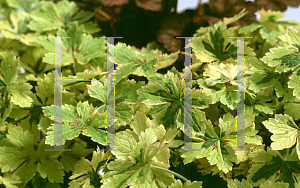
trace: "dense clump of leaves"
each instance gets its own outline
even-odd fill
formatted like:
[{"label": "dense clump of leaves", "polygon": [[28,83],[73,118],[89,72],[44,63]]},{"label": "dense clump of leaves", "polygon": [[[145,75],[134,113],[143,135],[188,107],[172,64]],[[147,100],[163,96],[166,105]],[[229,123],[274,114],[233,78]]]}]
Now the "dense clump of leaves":
[{"label": "dense clump of leaves", "polygon": [[[299,138],[300,132],[300,66],[299,62],[300,36],[298,23],[276,21],[282,16],[279,12],[260,10],[261,22],[255,22],[243,28],[228,26],[246,15],[245,9],[232,18],[227,18],[209,27],[200,27],[194,35],[202,37],[193,39],[191,46],[193,50],[192,57],[192,84],[187,86],[185,70],[178,70],[174,67],[164,75],[157,72],[174,64],[180,55],[179,51],[168,54],[159,48],[156,42],[149,43],[146,47],[139,49],[133,46],[120,42],[113,46],[115,67],[114,76],[114,106],[115,150],[107,151],[107,107],[107,64],[106,40],[92,34],[101,30],[95,24],[89,21],[95,12],[80,11],[74,2],[19,1],[15,0],[0,4],[8,7],[9,16],[0,21],[0,30],[4,37],[0,40],[0,184],[12,188],[20,187],[123,188],[189,188],[210,187],[206,174],[218,175],[229,188],[244,187],[251,188],[284,187],[299,188],[300,168],[299,164],[300,154]],[[48,36],[70,36],[62,39],[62,91],[55,91],[62,95],[61,107],[62,123],[61,121],[62,149],[71,149],[71,151],[45,151],[54,147],[55,124],[59,123],[55,118],[54,84],[56,83],[53,68],[55,54],[54,41]],[[245,96],[240,96],[236,82],[238,69],[237,54],[237,41],[229,36],[235,37],[239,34],[253,34],[253,41],[245,42],[244,52],[245,62]],[[188,114],[192,118],[192,130],[191,135],[193,151],[176,150],[185,148],[184,142],[186,135],[185,118]],[[244,98],[245,108],[245,130],[237,130],[237,104]],[[236,150],[238,142],[237,132],[245,131],[245,151]],[[186,88],[191,87],[191,115],[185,110]],[[255,50],[255,45],[262,42],[265,46],[262,51]],[[128,3],[124,1],[115,1],[111,4],[102,0],[105,5]],[[192,166],[192,175],[181,170]],[[139,7],[144,7],[148,2],[139,1]],[[217,8],[216,4],[210,3],[210,9]],[[20,66],[26,71],[21,74]],[[23,9],[19,13],[16,8]],[[292,25],[294,29],[285,27]],[[144,77],[141,82],[138,77]]]}]

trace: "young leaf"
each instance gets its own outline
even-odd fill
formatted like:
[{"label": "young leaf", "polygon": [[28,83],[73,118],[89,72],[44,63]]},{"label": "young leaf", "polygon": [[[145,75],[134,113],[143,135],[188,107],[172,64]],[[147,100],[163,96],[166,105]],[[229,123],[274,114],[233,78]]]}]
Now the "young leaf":
[{"label": "young leaf", "polygon": [[[72,22],[67,30],[62,29],[58,30],[58,36],[66,36],[71,38],[62,38],[62,53],[64,54],[62,57],[62,66],[69,65],[75,63],[75,58],[79,64],[83,65],[87,63],[92,59],[94,59],[98,57],[102,57],[105,50],[105,40],[103,39],[94,38],[90,35],[84,34],[84,28],[81,24],[79,27],[77,22]],[[42,61],[50,64],[54,64],[54,39],[48,39],[41,36],[37,42],[49,51],[42,60]]]},{"label": "young leaf", "polygon": [[[124,131],[116,133],[115,146],[117,148],[124,149],[124,151],[111,151],[116,157],[117,159],[112,162],[108,164],[108,168],[113,171],[108,172],[104,176],[104,183],[100,188],[117,187],[124,187],[128,185],[135,188],[140,187],[164,187],[170,185],[174,182],[174,177],[167,168],[169,167],[169,164],[162,161],[167,161],[168,161],[170,156],[168,151],[166,153],[163,151],[168,150],[169,144],[172,144],[172,140],[169,140],[167,145],[163,139],[160,143],[157,140],[156,132],[153,126],[150,126],[140,133],[136,139],[134,134]],[[134,122],[142,124],[146,120],[141,117],[137,117]],[[165,153],[165,160],[161,161],[161,156],[158,155],[161,153]],[[140,122],[136,121],[143,120]],[[137,129],[133,129],[137,131]]]},{"label": "young leaf", "polygon": [[19,39],[18,38],[24,43],[27,45],[31,45],[34,40],[38,37],[37,34],[35,34],[27,35],[29,31],[28,27],[27,26],[29,22],[29,14],[28,14],[24,12],[12,12],[10,15],[10,19],[12,23],[13,27],[11,25],[8,21],[4,20],[1,20],[0,23],[0,27],[1,35],[2,33],[5,38],[15,39]]},{"label": "young leaf", "polygon": [[228,188],[253,188],[253,185],[244,179],[242,179],[241,183],[240,181],[236,179],[232,180],[234,179],[229,179],[227,182],[227,184]]},{"label": "young leaf", "polygon": [[190,180],[186,182],[183,185],[182,182],[180,180],[176,180],[175,183],[174,183],[169,187],[172,188],[202,188],[202,181],[195,181],[191,182]]},{"label": "young leaf", "polygon": [[259,30],[259,32],[260,36],[272,45],[273,45],[278,41],[278,37],[283,34],[284,34],[284,30],[283,33],[280,29],[280,27],[293,26],[297,25],[297,24],[291,21],[285,22],[287,21],[278,21],[278,19],[280,19],[284,17],[283,13],[279,11],[265,10],[263,9],[258,11],[258,13],[260,16],[260,21],[255,21],[250,25],[240,28],[239,33],[245,33],[246,35],[250,34]]},{"label": "young leaf", "polygon": [[[244,179],[242,179],[241,183],[239,180],[235,179],[228,179],[227,183],[228,187],[229,188],[253,188],[253,184],[249,182]],[[287,183],[277,182],[273,182],[268,180],[263,182],[259,185],[259,188],[288,188],[289,186],[289,184]]]},{"label": "young leaf", "polygon": [[261,28],[259,31],[260,34],[263,39],[267,39],[265,40],[267,41],[271,44],[274,45],[278,40],[278,38],[276,38],[282,34],[282,33],[276,30],[270,28],[264,27],[265,28]]},{"label": "young leaf", "polygon": [[232,17],[228,18],[225,17],[223,20],[223,24],[224,22],[227,26],[228,25],[236,21],[245,16],[248,12],[247,10],[246,12],[246,8],[243,8],[238,14]]},{"label": "young leaf", "polygon": [[[78,136],[82,130],[82,134],[91,137],[92,140],[101,144],[102,145],[106,145],[106,131],[98,128],[104,128],[106,125],[106,115],[103,113],[98,113],[98,109],[94,109],[86,100],[83,104],[81,101],[77,104],[77,109],[73,106],[67,104],[63,106],[61,111],[62,115],[62,145],[64,145],[67,139],[70,140]],[[42,107],[44,115],[55,121],[54,116],[54,105]],[[47,131],[46,142],[47,144],[54,145],[54,125],[50,127],[48,133]]]},{"label": "young leaf", "polygon": [[289,184],[288,183],[278,182],[264,181],[264,182],[260,184],[260,188],[268,188],[272,187],[273,188],[278,188],[276,187],[281,188],[288,188],[289,186]]},{"label": "young leaf", "polygon": [[93,154],[92,160],[90,161],[82,157],[74,166],[75,170],[73,170],[72,174],[73,175],[68,178],[72,180],[69,184],[70,188],[77,188],[84,187],[95,188],[99,187],[103,184],[100,182],[101,178],[99,174],[99,171],[105,167],[106,167],[108,161],[111,156],[112,155],[108,152],[105,153],[102,149],[102,152],[97,146],[97,151],[94,151]]},{"label": "young leaf", "polygon": [[[119,119],[115,122],[120,125],[125,125],[125,124],[130,122],[133,117],[133,112],[132,107],[128,104],[133,104],[137,102],[138,94],[137,96],[136,90],[142,87],[145,84],[142,82],[137,83],[133,80],[126,80],[125,82],[123,81],[119,82],[115,87],[116,88],[115,97],[115,117]],[[86,86],[88,87],[88,92],[90,96],[99,100],[104,103],[103,105],[99,107],[101,113],[106,111],[107,92],[106,89],[106,83],[105,81],[103,86],[102,82],[97,82],[92,81],[90,85]]]},{"label": "young leaf", "polygon": [[165,54],[162,54],[162,52],[156,49],[156,50],[147,51],[143,49],[142,50],[138,50],[134,48],[123,43],[118,43],[115,48],[115,62],[118,66],[116,73],[116,84],[123,78],[130,74],[134,74],[139,76],[152,77],[158,68],[160,69],[167,65],[176,61],[179,52],[173,53],[169,55]]},{"label": "young leaf", "polygon": [[[141,100],[151,108],[150,113],[154,116],[154,120],[156,125],[162,124],[166,127],[171,127],[169,126],[174,125],[179,115],[182,118],[178,118],[183,125],[184,121],[182,117],[183,117],[184,111],[184,88],[183,79],[179,78],[180,77],[169,71],[164,77],[162,84],[155,82],[151,82],[146,86],[144,86],[140,89],[137,92]],[[200,92],[200,90],[192,89],[192,108],[196,108],[201,109],[206,108],[211,103],[212,99],[211,97]]]},{"label": "young leaf", "polygon": [[[88,26],[93,28],[93,30],[85,30],[88,31],[90,32],[88,33],[100,31],[100,29],[96,27],[96,24],[89,22],[87,26],[85,22],[91,18],[94,14],[95,13],[90,12],[82,11],[75,15],[78,11],[79,8],[77,6],[74,2],[70,2],[66,0],[64,0],[56,3],[56,4],[52,2],[48,2],[46,1],[42,3],[41,8],[39,8],[30,13],[30,15],[32,19],[29,24],[28,27],[32,30],[36,31],[40,33],[44,31],[48,31],[56,29],[67,26],[76,22],[83,23],[85,28],[88,29]],[[62,36],[67,36],[65,35],[59,35]],[[85,18],[81,17],[85,16]]]},{"label": "young leaf", "polygon": [[137,111],[133,120],[130,125],[131,129],[137,134],[135,135],[140,135],[142,131],[143,132],[144,131],[152,125],[152,123],[149,118],[146,117],[146,115],[141,113],[142,112]]},{"label": "young leaf", "polygon": [[213,104],[219,101],[223,104],[227,106],[232,110],[236,108],[237,106],[237,99],[240,99],[240,95],[237,91],[237,86],[235,82],[229,82],[222,83],[214,82],[216,83],[210,82],[197,82],[197,83],[203,90],[202,92],[209,96],[212,96],[212,104]]},{"label": "young leaf", "polygon": [[[226,24],[219,22],[219,23],[214,25],[213,28],[208,28],[208,31],[205,38],[195,39],[194,40],[192,44],[192,48],[193,48],[198,59],[199,59],[204,62],[209,62],[216,61],[219,63],[223,61],[229,61],[231,58],[231,61],[236,59],[237,48],[233,45],[230,42],[229,36],[231,36],[234,29],[230,28],[226,29]],[[229,45],[229,47],[225,46]]]}]

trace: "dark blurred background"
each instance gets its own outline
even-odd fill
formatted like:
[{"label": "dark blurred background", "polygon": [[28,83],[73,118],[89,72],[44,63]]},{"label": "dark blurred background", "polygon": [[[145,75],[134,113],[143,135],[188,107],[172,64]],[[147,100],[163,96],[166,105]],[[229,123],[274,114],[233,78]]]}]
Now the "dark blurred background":
[{"label": "dark blurred background", "polygon": [[[184,49],[184,39],[176,39],[175,36],[191,36],[201,27],[212,25],[225,17],[231,17],[237,14],[244,8],[248,11],[247,15],[228,26],[245,26],[250,24],[256,20],[256,12],[263,8],[266,10],[286,11],[288,7],[298,7],[300,4],[300,0],[257,0],[253,1],[237,0],[211,0],[204,3],[199,0],[186,0],[185,3],[196,1],[196,5],[194,9],[188,9],[182,12],[178,13],[177,9],[178,5],[178,0],[74,0],[81,9],[92,11],[98,10],[94,20],[102,30],[95,35],[116,36],[123,36],[123,39],[116,40],[138,48],[145,47],[149,42],[156,41],[164,52],[169,53]],[[174,66],[180,71],[184,68],[183,64],[183,55],[180,55]],[[166,72],[167,69],[162,71]]]}]

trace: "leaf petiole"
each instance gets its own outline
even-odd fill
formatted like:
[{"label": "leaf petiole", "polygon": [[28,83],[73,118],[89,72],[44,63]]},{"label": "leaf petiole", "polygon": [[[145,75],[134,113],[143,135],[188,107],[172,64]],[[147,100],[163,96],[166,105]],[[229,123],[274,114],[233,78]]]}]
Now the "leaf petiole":
[{"label": "leaf petiole", "polygon": [[157,169],[162,170],[166,172],[168,172],[172,174],[185,181],[186,182],[189,180],[187,179],[181,175],[175,172],[168,169],[163,168],[158,166],[152,165],[151,166],[151,167]]}]

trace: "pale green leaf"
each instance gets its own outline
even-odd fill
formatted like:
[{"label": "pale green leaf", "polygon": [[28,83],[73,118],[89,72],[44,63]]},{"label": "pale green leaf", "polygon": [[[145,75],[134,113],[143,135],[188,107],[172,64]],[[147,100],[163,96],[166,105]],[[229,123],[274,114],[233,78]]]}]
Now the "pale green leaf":
[{"label": "pale green leaf", "polygon": [[244,179],[242,179],[241,183],[240,181],[236,179],[232,180],[234,179],[229,179],[227,182],[227,184],[228,188],[253,188],[253,185]]},{"label": "pale green leaf", "polygon": [[23,182],[19,179],[21,178],[12,173],[8,172],[3,174],[5,175],[4,176],[0,176],[0,184],[6,185],[4,186],[7,188],[18,188],[18,186],[14,184],[18,184]]},{"label": "pale green leaf", "polygon": [[279,114],[275,114],[275,118],[271,118],[268,120],[262,122],[265,127],[273,134],[271,137],[272,142],[271,144],[271,148],[275,150],[281,150],[285,148],[289,148],[296,144],[297,144],[296,147],[299,158],[300,158],[299,142],[296,142],[298,138],[299,140],[300,130],[295,123],[293,119],[289,116],[285,114],[286,115]]},{"label": "pale green leaf", "polygon": [[246,12],[246,8],[243,8],[238,14],[232,17],[228,18],[225,17],[223,20],[223,22],[227,25],[236,21],[240,19],[245,16],[248,12],[247,10]]},{"label": "pale green leaf", "polygon": [[37,170],[43,178],[47,177],[50,182],[62,183],[64,174],[63,169],[63,165],[55,158],[62,152],[52,151],[45,151],[45,149],[50,149],[50,146],[46,146],[44,143],[44,139],[40,141],[39,145],[36,151],[34,148],[33,141],[33,136],[28,130],[24,131],[21,127],[13,125],[9,125],[7,137],[9,142],[13,144],[16,147],[0,147],[0,162],[2,166],[2,172],[13,171],[14,174],[20,177],[23,183],[25,183],[32,179]]},{"label": "pale green leaf", "polygon": [[239,32],[239,34],[245,33],[246,34],[250,33],[264,26],[262,25],[264,24],[257,23],[255,22],[251,24],[240,28],[238,32]]},{"label": "pale green leaf", "polygon": [[130,126],[137,135],[138,135],[152,125],[152,124],[149,118],[146,117],[146,115],[138,111],[137,111],[132,122],[131,122]]},{"label": "pale green leaf", "polygon": [[29,93],[33,93],[29,90],[31,90],[33,86],[32,86],[28,83],[25,84],[21,82],[18,82],[18,83],[11,86],[8,86],[8,90],[10,91],[11,97],[11,102],[16,105],[18,105],[21,107],[30,107],[33,101],[31,97],[30,98]]},{"label": "pale green leaf", "polygon": [[[295,181],[294,174],[296,178],[300,173],[300,167],[298,163],[298,159],[294,148],[291,154],[287,151],[285,158],[277,151],[271,150],[268,146],[267,151],[261,149],[255,152],[250,153],[250,157],[254,163],[249,170],[249,174],[247,178],[254,186],[258,186],[267,180],[270,180],[271,182],[278,181],[283,183],[279,186],[286,187],[286,184],[282,184],[284,183],[289,183],[289,188],[293,188],[298,187],[298,182]],[[274,186],[276,187],[280,185]]]},{"label": "pale green leaf", "polygon": [[300,36],[299,32],[295,29],[294,29],[287,27],[286,30],[286,35],[285,35],[287,39],[287,41],[290,45],[299,49],[300,49]]},{"label": "pale green leaf", "polygon": [[[101,177],[98,171],[107,165],[108,160],[111,154],[108,152],[105,153],[104,151],[99,149],[97,146],[97,150],[93,152],[93,156],[91,161],[88,160],[84,158],[82,158],[78,161],[77,162],[74,167],[75,168],[72,173],[72,176],[70,176],[71,182],[69,182],[69,184],[70,188],[79,188],[83,187],[92,188],[100,187],[103,183],[100,183]],[[93,178],[90,177],[95,177]],[[95,185],[96,187],[93,186]]]},{"label": "pale green leaf", "polygon": [[[208,27],[208,32],[206,32],[206,37],[198,39],[194,39],[192,43],[192,47],[197,57],[197,59],[201,60],[203,62],[209,62],[216,61],[219,63],[225,61],[237,60],[236,59],[237,48],[231,43],[229,37],[232,36],[233,29],[231,28],[227,28],[225,24],[221,22],[217,24],[216,24],[212,27]],[[229,47],[226,46],[229,44]]]},{"label": "pale green leaf", "polygon": [[263,61],[271,67],[276,67],[276,72],[285,72],[295,69],[293,68],[299,65],[299,63],[300,57],[298,53],[294,53],[293,49],[291,49],[280,47],[270,48],[270,52],[266,53],[266,55],[262,58],[262,62]]},{"label": "pale green leaf", "polygon": [[[106,131],[99,128],[104,128],[106,125],[106,115],[103,113],[99,113],[98,110],[93,107],[86,101],[83,103],[80,101],[77,105],[77,109],[73,106],[67,104],[63,106],[61,111],[62,113],[62,119],[63,123],[61,124],[62,128],[62,145],[67,141],[65,140],[70,140],[76,137],[81,133],[87,136],[91,137],[92,140],[106,146]],[[54,126],[52,125],[47,133],[46,140],[46,144],[54,145]],[[54,120],[54,105],[51,106],[43,107],[42,106],[44,114],[52,120]]]},{"label": "pale green leaf", "polygon": [[282,34],[282,33],[276,30],[269,28],[265,27],[261,29],[260,28],[259,32],[262,38],[269,42],[270,44],[274,45],[278,40],[278,38],[276,38]]},{"label": "pale green leaf", "polygon": [[286,114],[292,117],[296,120],[300,119],[300,112],[299,114],[298,109],[300,109],[300,103],[288,103],[284,106],[285,112],[284,110],[285,114]]},{"label": "pale green leaf", "polygon": [[182,182],[180,180],[176,180],[170,187],[171,188],[202,188],[202,182],[200,181],[195,181],[191,182],[190,180],[186,181],[183,185]]},{"label": "pale green leaf", "polygon": [[20,59],[15,56],[13,52],[7,53],[9,52],[0,52],[0,57],[2,57],[1,68],[1,72],[3,75],[3,77],[7,86],[9,86],[9,85],[13,79],[17,74],[19,69],[20,63]]},{"label": "pale green leaf", "polygon": [[297,69],[295,69],[294,73],[290,76],[290,80],[288,82],[288,86],[289,88],[293,88],[293,95],[298,99],[300,99],[300,81],[299,83],[300,77],[300,67],[299,65]]},{"label": "pale green leaf", "polygon": [[[154,127],[150,126],[140,133],[137,140],[127,131],[123,131],[116,134],[115,147],[119,149],[124,149],[124,151],[112,151],[112,153],[118,158],[108,164],[108,168],[113,171],[108,172],[104,176],[104,184],[100,188],[117,187],[126,187],[127,185],[135,188],[142,187],[165,187],[172,184],[174,182],[174,178],[172,174],[166,172],[161,168],[166,169],[170,167],[168,163],[170,155],[167,145],[163,142],[157,142],[157,138],[156,136]],[[139,117],[143,119],[141,122],[145,121],[145,118]],[[136,117],[135,121],[139,121]]]}]

